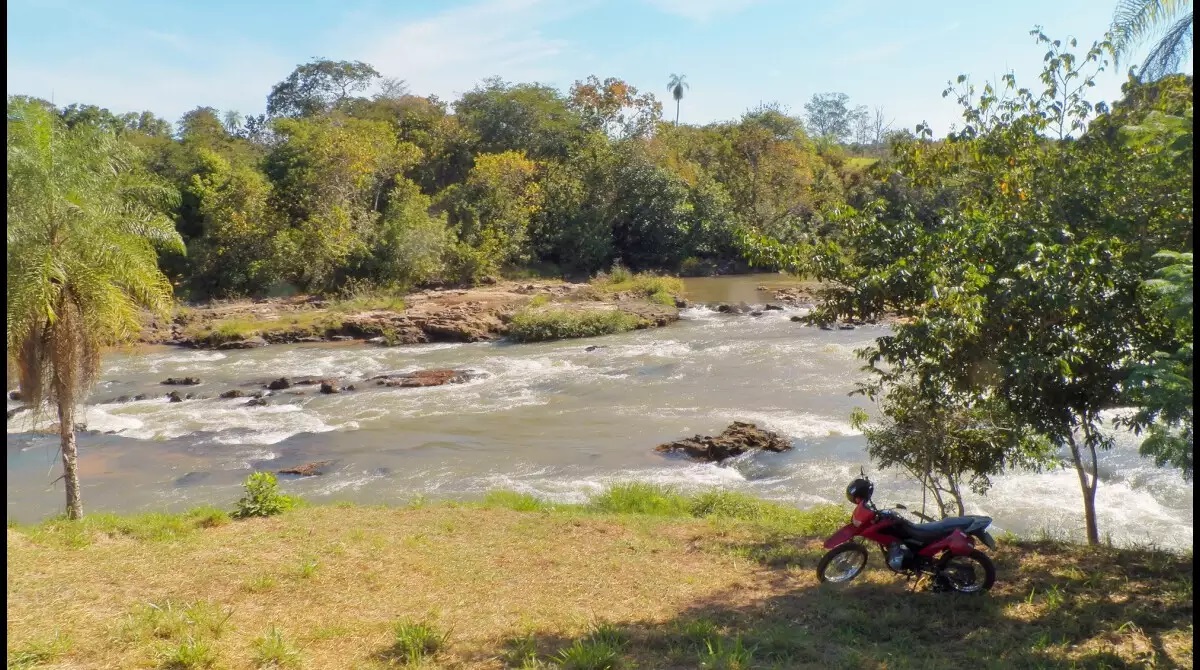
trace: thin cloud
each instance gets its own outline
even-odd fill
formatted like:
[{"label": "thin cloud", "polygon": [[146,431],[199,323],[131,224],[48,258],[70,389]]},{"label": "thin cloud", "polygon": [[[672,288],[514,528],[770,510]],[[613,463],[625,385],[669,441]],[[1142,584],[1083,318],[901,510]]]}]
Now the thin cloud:
[{"label": "thin cloud", "polygon": [[706,22],[718,16],[738,13],[759,2],[759,0],[646,0],[647,3],[661,12],[699,22]]}]

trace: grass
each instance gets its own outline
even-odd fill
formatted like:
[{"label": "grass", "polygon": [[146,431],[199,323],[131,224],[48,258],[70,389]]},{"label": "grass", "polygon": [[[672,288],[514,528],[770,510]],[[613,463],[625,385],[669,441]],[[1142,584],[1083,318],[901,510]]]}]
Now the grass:
[{"label": "grass", "polygon": [[341,329],[343,322],[342,314],[329,310],[306,309],[288,312],[284,312],[277,320],[260,320],[241,318],[218,319],[207,322],[194,322],[185,327],[183,333],[185,337],[200,343],[212,346],[257,336],[268,337],[285,334],[296,337],[307,336],[320,336]]},{"label": "grass", "polygon": [[618,267],[606,274],[600,274],[590,282],[592,293],[600,297],[608,297],[620,293],[632,294],[658,304],[673,306],[675,302],[675,296],[683,294],[683,284],[680,278],[655,275],[650,273],[632,273],[623,268]]},{"label": "grass", "polygon": [[[605,490],[581,504],[552,504],[524,494],[494,491],[481,502],[402,507],[317,505],[206,527],[187,515],[145,515],[72,523],[56,520],[34,526],[8,525],[8,667],[171,667],[452,668],[1008,668],[1191,668],[1193,556],[1143,548],[1084,547],[1051,540],[1003,539],[994,555],[1000,574],[995,589],[981,598],[913,591],[884,569],[875,555],[865,576],[842,588],[818,584],[814,573],[822,536],[849,516],[845,506],[799,510],[733,493],[713,491],[689,495],[664,487],[628,483]],[[269,589],[247,588],[268,578]],[[305,565],[320,569],[305,579]]]},{"label": "grass", "polygon": [[592,337],[629,331],[646,325],[645,319],[616,309],[575,310],[553,309],[526,309],[515,313],[508,325],[507,336],[511,341],[524,343],[573,338]]}]

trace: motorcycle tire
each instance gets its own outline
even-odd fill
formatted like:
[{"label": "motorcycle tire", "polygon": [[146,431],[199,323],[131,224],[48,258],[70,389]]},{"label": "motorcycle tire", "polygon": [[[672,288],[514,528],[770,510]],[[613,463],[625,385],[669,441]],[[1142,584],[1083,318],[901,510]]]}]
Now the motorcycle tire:
[{"label": "motorcycle tire", "polygon": [[[938,578],[946,585],[943,589],[966,594],[987,592],[993,585],[996,577],[996,570],[994,564],[988,555],[978,550],[972,550],[969,554],[962,556],[954,556],[949,558],[939,571]],[[982,569],[983,575],[982,581],[975,579],[969,584],[961,584],[951,576],[945,574],[950,565],[957,561],[970,561],[976,564]]]},{"label": "motorcycle tire", "polygon": [[[854,542],[849,542],[838,546],[826,553],[820,560],[817,567],[817,576],[820,582],[845,583],[853,580],[864,572],[868,558],[868,552],[863,546]],[[835,569],[843,569],[841,573],[835,572],[831,574],[826,573],[832,565]]]}]

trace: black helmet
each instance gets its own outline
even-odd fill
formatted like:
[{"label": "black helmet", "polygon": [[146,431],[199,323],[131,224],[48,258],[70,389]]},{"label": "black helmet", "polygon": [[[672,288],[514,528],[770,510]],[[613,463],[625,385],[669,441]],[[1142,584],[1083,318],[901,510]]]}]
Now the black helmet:
[{"label": "black helmet", "polygon": [[852,503],[857,504],[862,501],[869,501],[872,497],[874,486],[867,478],[857,478],[847,486],[846,493],[848,500]]}]

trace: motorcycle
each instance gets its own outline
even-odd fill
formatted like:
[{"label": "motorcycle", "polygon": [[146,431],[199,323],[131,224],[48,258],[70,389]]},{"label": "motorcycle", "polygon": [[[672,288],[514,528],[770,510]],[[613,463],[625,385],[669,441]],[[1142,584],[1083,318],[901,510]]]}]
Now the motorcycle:
[{"label": "motorcycle", "polygon": [[[819,561],[816,574],[821,582],[846,583],[858,577],[865,569],[869,555],[868,549],[858,538],[876,542],[880,547],[885,565],[892,571],[911,580],[930,577],[934,591],[951,591],[963,593],[976,593],[988,591],[995,581],[995,567],[989,556],[976,548],[976,539],[995,551],[995,541],[986,530],[993,520],[985,516],[967,516],[947,518],[936,522],[919,524],[909,521],[893,510],[879,510],[872,501],[874,485],[860,469],[860,476],[847,486],[847,498],[856,506],[849,523],[827,539],[823,546],[830,550]],[[902,504],[897,509],[906,509]]]}]

